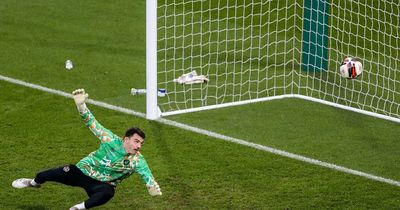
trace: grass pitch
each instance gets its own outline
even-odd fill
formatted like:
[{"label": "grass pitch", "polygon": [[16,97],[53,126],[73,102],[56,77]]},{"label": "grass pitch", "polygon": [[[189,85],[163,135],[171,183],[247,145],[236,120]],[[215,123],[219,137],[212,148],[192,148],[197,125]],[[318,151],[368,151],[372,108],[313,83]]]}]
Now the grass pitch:
[{"label": "grass pitch", "polygon": [[[396,209],[399,205],[400,188],[398,187],[323,168],[212,138],[135,117],[96,107],[90,106],[91,110],[102,124],[116,133],[123,133],[126,128],[134,125],[142,127],[148,135],[143,151],[155,176],[163,189],[163,196],[155,198],[149,196],[138,176],[134,175],[118,186],[114,199],[98,209],[140,208],[145,209]],[[69,163],[75,163],[98,146],[97,140],[83,124],[76,110],[72,100],[3,82],[0,87],[4,94],[0,94],[1,104],[0,129],[2,174],[0,181],[4,187],[1,193],[2,209],[65,209],[87,198],[83,190],[56,184],[47,184],[39,189],[12,189],[11,181],[20,177],[32,177],[40,170]]]}]

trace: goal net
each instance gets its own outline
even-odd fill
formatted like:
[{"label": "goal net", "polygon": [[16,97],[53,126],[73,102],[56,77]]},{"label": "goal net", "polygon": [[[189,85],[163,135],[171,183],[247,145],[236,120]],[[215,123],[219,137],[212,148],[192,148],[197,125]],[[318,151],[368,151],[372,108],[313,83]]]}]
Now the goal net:
[{"label": "goal net", "polygon": [[[399,67],[400,3],[382,0],[339,1],[317,0],[306,1],[296,0],[291,1],[283,0],[226,0],[222,1],[204,0],[158,0],[157,9],[157,87],[166,89],[166,97],[158,97],[158,106],[164,116],[180,113],[287,97],[296,97],[339,106],[387,117],[395,120],[399,118],[400,100]],[[339,69],[341,62],[346,57],[357,57],[363,62],[364,70],[360,76],[353,80],[340,77]],[[173,80],[193,71],[210,79],[206,83],[180,84]]]}]

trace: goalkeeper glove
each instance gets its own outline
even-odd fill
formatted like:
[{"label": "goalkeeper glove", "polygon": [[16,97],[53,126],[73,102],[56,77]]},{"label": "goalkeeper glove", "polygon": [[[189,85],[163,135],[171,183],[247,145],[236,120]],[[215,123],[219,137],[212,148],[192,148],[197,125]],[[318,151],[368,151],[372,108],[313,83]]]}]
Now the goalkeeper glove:
[{"label": "goalkeeper glove", "polygon": [[149,185],[147,185],[147,187],[148,191],[151,196],[162,195],[162,193],[158,184],[156,182],[155,184],[151,186]]},{"label": "goalkeeper glove", "polygon": [[83,89],[77,89],[72,92],[74,100],[78,110],[80,113],[84,113],[85,112],[87,108],[85,102],[88,97],[88,94],[84,92],[86,91]]}]

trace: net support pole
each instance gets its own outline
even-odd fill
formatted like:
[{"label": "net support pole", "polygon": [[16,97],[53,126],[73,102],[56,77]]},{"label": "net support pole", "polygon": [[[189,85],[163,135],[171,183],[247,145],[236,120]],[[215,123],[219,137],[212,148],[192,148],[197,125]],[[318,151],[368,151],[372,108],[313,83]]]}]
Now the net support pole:
[{"label": "net support pole", "polygon": [[302,70],[307,71],[314,71],[327,70],[328,65],[329,29],[328,21],[330,16],[329,14],[330,0],[305,0],[304,3],[303,22],[302,45]]},{"label": "net support pole", "polygon": [[157,0],[146,0],[146,118],[150,120],[154,120],[159,118],[160,114],[158,110],[157,101]]}]

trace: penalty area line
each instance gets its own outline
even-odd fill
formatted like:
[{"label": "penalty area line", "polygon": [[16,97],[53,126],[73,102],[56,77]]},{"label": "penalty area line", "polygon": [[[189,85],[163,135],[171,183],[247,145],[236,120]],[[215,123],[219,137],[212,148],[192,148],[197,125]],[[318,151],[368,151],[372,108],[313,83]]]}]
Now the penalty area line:
[{"label": "penalty area line", "polygon": [[[157,122],[168,125],[180,128],[189,131],[201,134],[233,143],[249,147],[267,152],[281,156],[315,165],[354,175],[363,177],[368,179],[377,181],[400,187],[400,182],[390,179],[374,175],[329,163],[310,158],[292,153],[270,147],[254,143],[244,140],[227,136],[213,132],[188,125],[174,121],[163,118],[155,120]],[[68,98],[73,98],[73,95],[59,90],[56,90],[23,81],[0,75],[0,80],[38,90],[53,94],[62,96]],[[109,104],[99,101],[89,99],[87,103],[115,111],[147,119],[146,118],[146,114],[133,110]]]}]

